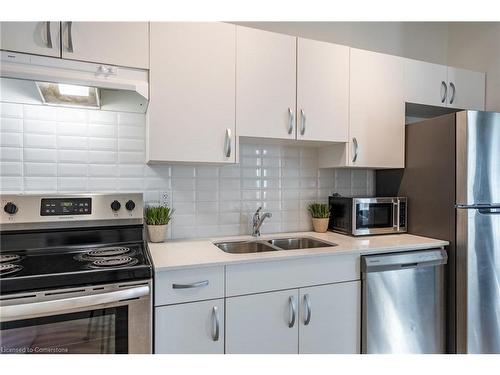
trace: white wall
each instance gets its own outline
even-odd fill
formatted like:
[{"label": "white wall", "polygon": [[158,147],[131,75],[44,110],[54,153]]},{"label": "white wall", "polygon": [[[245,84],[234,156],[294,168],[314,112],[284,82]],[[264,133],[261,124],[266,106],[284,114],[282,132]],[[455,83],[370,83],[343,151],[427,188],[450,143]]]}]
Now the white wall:
[{"label": "white wall", "polygon": [[346,45],[358,48],[442,64],[446,64],[447,59],[448,26],[447,22],[241,22],[237,24],[261,29]]},{"label": "white wall", "polygon": [[10,103],[0,103],[0,193],[42,193],[115,192],[122,191],[143,192],[146,202],[163,203],[163,194],[168,195],[168,203],[176,210],[168,236],[172,238],[186,238],[249,234],[251,216],[259,205],[274,215],[262,228],[263,233],[310,230],[311,222],[306,207],[312,201],[326,201],[330,193],[365,195],[374,193],[374,172],[365,170],[318,170],[318,154],[316,149],[294,146],[241,145],[239,165],[220,166],[194,165],[158,165],[150,166],[145,164],[145,115],[137,114]]},{"label": "white wall", "polygon": [[500,111],[500,23],[458,22],[449,24],[448,55],[448,64],[456,67],[486,72],[486,110],[493,111]]}]

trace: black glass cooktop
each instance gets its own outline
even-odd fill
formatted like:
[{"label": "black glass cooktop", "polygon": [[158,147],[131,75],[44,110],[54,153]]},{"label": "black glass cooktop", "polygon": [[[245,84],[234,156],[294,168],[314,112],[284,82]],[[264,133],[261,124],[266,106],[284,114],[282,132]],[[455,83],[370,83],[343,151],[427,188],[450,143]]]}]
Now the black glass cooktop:
[{"label": "black glass cooktop", "polygon": [[[138,239],[133,242],[95,242],[95,230],[92,236],[87,236],[88,241],[75,240],[75,235],[81,240],[82,231],[46,233],[38,233],[10,235],[8,242],[3,235],[0,256],[0,290],[1,294],[26,291],[100,284],[152,278],[152,268],[145,244],[139,236],[129,231],[119,234],[120,230],[114,230],[107,233],[99,233],[100,239],[129,240]],[[34,244],[45,245],[38,248],[29,247]],[[58,245],[54,247],[46,246],[49,244]]]}]

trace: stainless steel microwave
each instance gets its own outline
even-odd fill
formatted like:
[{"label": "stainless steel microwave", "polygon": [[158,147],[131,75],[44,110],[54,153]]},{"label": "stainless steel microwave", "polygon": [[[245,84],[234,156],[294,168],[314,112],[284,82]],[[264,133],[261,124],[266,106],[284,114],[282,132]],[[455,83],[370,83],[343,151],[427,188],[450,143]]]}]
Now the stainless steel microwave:
[{"label": "stainless steel microwave", "polygon": [[333,231],[355,236],[366,235],[380,234],[403,233],[407,231],[407,198],[403,197],[352,197],[330,196],[329,201],[330,214],[329,229]]}]

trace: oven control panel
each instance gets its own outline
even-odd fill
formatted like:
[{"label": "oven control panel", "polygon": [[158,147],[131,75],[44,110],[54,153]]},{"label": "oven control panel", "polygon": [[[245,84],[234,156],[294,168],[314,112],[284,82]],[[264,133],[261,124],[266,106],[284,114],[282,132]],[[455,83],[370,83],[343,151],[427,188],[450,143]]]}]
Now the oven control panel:
[{"label": "oven control panel", "polygon": [[92,198],[42,198],[41,201],[40,216],[50,216],[73,215],[90,215],[92,212]]},{"label": "oven control panel", "polygon": [[[11,224],[26,224],[31,223],[40,224],[47,223],[51,227],[68,226],[89,225],[117,225],[137,223],[142,224],[143,220],[143,193],[111,193],[109,194],[56,194],[52,195],[30,194],[7,194],[0,196],[0,230],[14,230],[19,229]],[[19,228],[23,229],[28,227],[24,226]],[[121,220],[128,220],[127,223]]]}]

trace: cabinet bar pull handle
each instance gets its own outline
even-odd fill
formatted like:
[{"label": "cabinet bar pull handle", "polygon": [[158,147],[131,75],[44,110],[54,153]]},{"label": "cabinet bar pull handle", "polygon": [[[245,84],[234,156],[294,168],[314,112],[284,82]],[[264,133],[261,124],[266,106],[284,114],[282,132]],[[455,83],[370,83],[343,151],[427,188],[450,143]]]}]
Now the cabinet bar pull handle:
[{"label": "cabinet bar pull handle", "polygon": [[288,123],[288,134],[292,134],[294,122],[294,116],[290,107],[288,109],[289,122]]},{"label": "cabinet bar pull handle", "polygon": [[225,138],[225,155],[228,159],[231,155],[231,129],[229,128],[226,129]]},{"label": "cabinet bar pull handle", "polygon": [[218,341],[219,339],[219,319],[218,308],[217,306],[213,306],[212,312],[213,322],[213,328],[212,337],[213,341]]},{"label": "cabinet bar pull handle", "polygon": [[303,109],[301,109],[301,127],[300,131],[301,135],[304,135],[306,130],[306,120],[305,113]]},{"label": "cabinet bar pull handle", "polygon": [[451,97],[450,100],[450,104],[453,104],[455,98],[456,88],[453,82],[450,82],[449,84],[451,89],[452,89]]},{"label": "cabinet bar pull handle", "polygon": [[68,23],[67,21],[68,31],[68,52],[73,53],[74,51],[73,47],[72,30],[72,23],[70,20]]},{"label": "cabinet bar pull handle", "polygon": [[310,323],[311,317],[311,306],[310,301],[309,294],[305,294],[304,297],[304,302],[306,309],[306,316],[304,320],[304,325],[306,325],[306,326]]},{"label": "cabinet bar pull handle", "polygon": [[172,284],[172,288],[175,289],[186,289],[193,288],[204,287],[209,285],[209,280],[203,280],[205,281],[201,281],[188,284],[175,284],[177,283]]},{"label": "cabinet bar pull handle", "polygon": [[51,26],[49,21],[47,21],[46,24],[46,32],[47,44],[47,48],[52,49],[53,47],[51,33]]},{"label": "cabinet bar pull handle", "polygon": [[447,96],[447,92],[448,90],[447,85],[445,81],[442,81],[441,84],[442,87],[444,87],[444,91],[442,97],[441,103],[445,103]]},{"label": "cabinet bar pull handle", "polygon": [[291,328],[295,325],[296,311],[295,303],[294,298],[295,297],[291,296],[289,298],[290,317],[288,327]]},{"label": "cabinet bar pull handle", "polygon": [[356,137],[353,137],[352,142],[353,140],[354,150],[354,155],[352,159],[353,164],[355,162],[356,162],[358,155],[358,150],[359,148],[358,143]]}]

